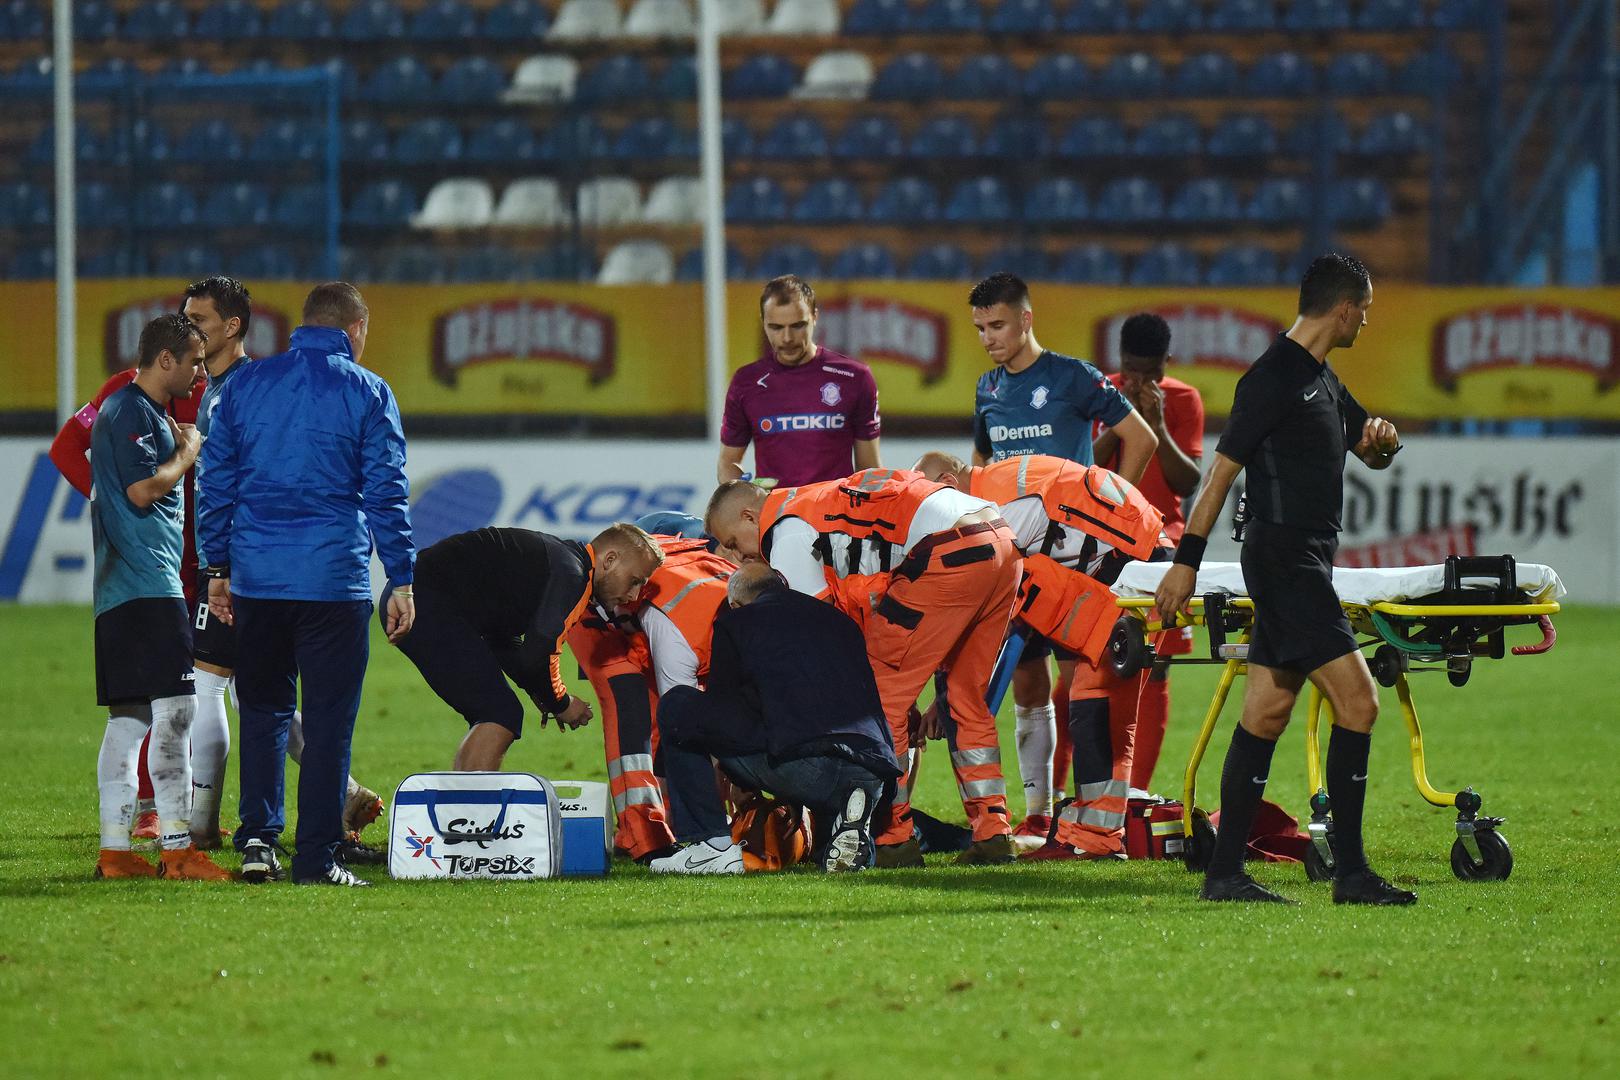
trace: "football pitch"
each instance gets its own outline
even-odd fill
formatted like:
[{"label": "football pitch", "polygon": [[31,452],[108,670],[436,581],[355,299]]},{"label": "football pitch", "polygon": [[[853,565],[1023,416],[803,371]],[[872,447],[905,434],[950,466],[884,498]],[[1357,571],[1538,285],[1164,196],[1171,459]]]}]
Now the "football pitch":
[{"label": "football pitch", "polygon": [[[1454,814],[1426,807],[1413,790],[1402,723],[1389,690],[1374,747],[1367,844],[1376,868],[1422,895],[1411,910],[1340,909],[1294,865],[1251,866],[1260,880],[1304,902],[1294,909],[1200,904],[1194,879],[1178,863],[1038,864],[959,869],[934,856],[926,869],[831,877],[809,870],[736,879],[659,879],[622,862],[605,881],[389,883],[366,890],[91,880],[97,844],[95,762],[103,716],[94,704],[89,609],[0,607],[0,726],[9,763],[0,798],[0,1032],[7,1076],[684,1076],[1565,1077],[1612,1075],[1620,1061],[1620,926],[1611,797],[1620,778],[1620,619],[1611,609],[1572,609],[1560,617],[1561,644],[1547,656],[1480,662],[1464,689],[1433,675],[1413,679],[1437,785],[1481,789],[1487,814],[1504,814],[1517,865],[1508,882],[1460,884],[1447,865]],[[464,727],[377,636],[355,743],[354,775],[386,795],[408,773],[445,768]],[[510,767],[568,779],[605,778],[600,730],[541,730],[533,713]],[[1175,671],[1172,725],[1155,787],[1172,794],[1215,678],[1213,667]],[[1273,766],[1271,795],[1299,814],[1305,798],[1302,709]],[[937,744],[926,756],[916,804],[943,817],[962,819],[946,756]],[[1212,804],[1234,711],[1221,722],[1202,776],[1203,804]],[[1003,754],[1013,770],[1010,707],[1003,713]],[[224,805],[234,808],[234,756]]]}]

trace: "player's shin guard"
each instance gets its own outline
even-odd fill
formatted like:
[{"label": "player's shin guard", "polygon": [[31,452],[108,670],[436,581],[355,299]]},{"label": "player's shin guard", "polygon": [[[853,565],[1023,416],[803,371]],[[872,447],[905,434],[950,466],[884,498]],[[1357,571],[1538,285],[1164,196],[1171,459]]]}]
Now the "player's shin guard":
[{"label": "player's shin guard", "polygon": [[191,833],[197,836],[211,836],[219,832],[219,812],[225,768],[230,746],[230,728],[225,703],[230,677],[198,669],[195,673],[196,713],[190,736],[192,784]]},{"label": "player's shin guard", "polygon": [[1015,706],[1015,739],[1026,804],[1026,816],[1050,816],[1052,809],[1052,793],[1053,757],[1056,735],[1056,715],[1051,703],[1035,707]]},{"label": "player's shin guard", "polygon": [[196,700],[192,694],[156,699],[152,703],[152,737],[149,744],[148,761],[154,787],[154,796],[162,830],[162,845],[165,851],[190,847],[190,816],[192,785],[189,744],[190,730],[195,716]]},{"label": "player's shin guard", "polygon": [[98,756],[97,775],[100,800],[100,847],[105,850],[129,851],[131,847],[130,831],[135,819],[138,786],[137,775],[141,749],[149,729],[149,711],[143,704],[140,708],[142,715],[133,715],[126,710],[109,716]]}]

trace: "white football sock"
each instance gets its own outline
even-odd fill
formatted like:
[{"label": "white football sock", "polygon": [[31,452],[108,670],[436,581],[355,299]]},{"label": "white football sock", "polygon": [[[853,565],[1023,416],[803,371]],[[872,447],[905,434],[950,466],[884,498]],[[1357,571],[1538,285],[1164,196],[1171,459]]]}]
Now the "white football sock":
[{"label": "white football sock", "polygon": [[100,797],[100,845],[102,849],[127,851],[131,849],[130,833],[136,815],[139,749],[148,727],[145,717],[124,714],[109,715],[97,762],[97,774]]},{"label": "white football sock", "polygon": [[1015,706],[1015,739],[1026,804],[1026,814],[1030,816],[1050,816],[1053,804],[1051,782],[1056,740],[1056,710],[1049,701],[1035,707]]},{"label": "white football sock", "polygon": [[[301,765],[301,760],[304,743],[302,716],[301,711],[295,711],[289,727],[287,750],[288,756],[296,763]],[[346,797],[351,796],[361,787],[352,775],[347,778],[346,791]]]},{"label": "white football sock", "polygon": [[196,713],[196,698],[192,695],[183,695],[152,700],[152,735],[148,751],[148,770],[151,775],[162,834],[162,846],[165,851],[190,847],[190,819],[192,780],[189,748],[190,730]]},{"label": "white football sock", "polygon": [[192,725],[190,738],[192,781],[192,803],[189,829],[194,835],[209,836],[218,833],[223,781],[230,744],[230,727],[225,702],[231,678],[199,669],[194,672],[196,695],[196,715]]}]

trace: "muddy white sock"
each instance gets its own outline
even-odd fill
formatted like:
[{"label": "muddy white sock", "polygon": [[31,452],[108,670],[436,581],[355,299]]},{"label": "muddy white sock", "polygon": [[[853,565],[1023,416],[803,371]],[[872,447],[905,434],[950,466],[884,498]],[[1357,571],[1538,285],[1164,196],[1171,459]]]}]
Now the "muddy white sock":
[{"label": "muddy white sock", "polygon": [[192,780],[192,800],[189,830],[196,835],[210,835],[219,832],[219,813],[224,775],[230,744],[230,728],[225,704],[230,678],[199,669],[195,671],[196,711],[190,734],[190,753]]},{"label": "muddy white sock", "polygon": [[156,699],[152,703],[152,736],[148,750],[148,770],[151,776],[162,835],[163,850],[179,850],[190,846],[190,820],[192,785],[189,740],[196,709],[196,699],[192,694]]},{"label": "muddy white sock", "polygon": [[1015,706],[1015,739],[1026,804],[1026,813],[1030,816],[1050,816],[1053,804],[1051,782],[1056,739],[1056,712],[1050,701],[1034,707]]},{"label": "muddy white sock", "polygon": [[137,774],[140,745],[149,726],[145,717],[121,713],[109,716],[97,762],[97,774],[100,797],[100,846],[103,850],[131,850],[130,832],[136,815],[138,779]]}]

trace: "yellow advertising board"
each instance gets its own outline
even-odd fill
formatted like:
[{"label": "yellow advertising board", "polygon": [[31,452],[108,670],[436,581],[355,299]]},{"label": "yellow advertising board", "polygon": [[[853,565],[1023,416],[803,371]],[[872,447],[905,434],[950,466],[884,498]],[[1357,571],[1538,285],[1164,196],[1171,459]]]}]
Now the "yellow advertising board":
[{"label": "yellow advertising board", "polygon": [[[610,287],[533,283],[441,286],[371,286],[363,290],[372,313],[364,363],[389,379],[405,413],[420,415],[592,415],[638,417],[696,416],[704,411],[702,295],[698,286]],[[1399,418],[1620,418],[1620,290],[1453,289],[1393,284],[1379,286],[1358,345],[1331,360],[1357,397],[1373,412]],[[1210,416],[1225,415],[1236,379],[1294,315],[1293,290],[1163,290],[1041,285],[1034,290],[1035,331],[1043,346],[1111,368],[1116,363],[1118,325],[1131,313],[1154,310],[1173,326],[1173,374],[1202,390]],[[872,364],[888,417],[954,417],[971,412],[975,380],[989,365],[970,322],[965,284],[859,282],[823,284],[818,341]],[[180,288],[170,280],[82,282],[78,296],[79,395],[86,399],[110,373],[133,362],[140,329],[154,314],[177,307]],[[0,337],[0,410],[49,410],[55,406],[53,292],[49,283],[2,283],[0,291],[5,331]],[[281,349],[296,322],[307,284],[268,283],[254,287],[255,314],[248,345],[256,355]],[[727,296],[731,366],[755,360],[763,350],[755,287],[736,283]]]}]

